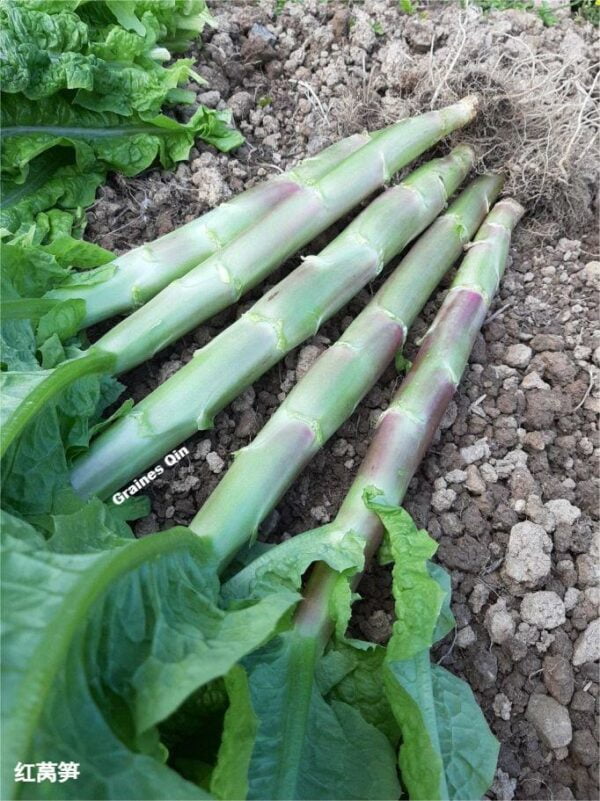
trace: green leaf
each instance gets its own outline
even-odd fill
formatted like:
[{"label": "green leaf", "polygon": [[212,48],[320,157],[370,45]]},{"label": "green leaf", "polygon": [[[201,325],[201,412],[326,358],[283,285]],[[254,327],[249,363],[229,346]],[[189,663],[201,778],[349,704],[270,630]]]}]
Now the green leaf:
[{"label": "green leaf", "polygon": [[[106,549],[84,553],[59,553],[38,548],[18,538],[19,529],[4,530],[4,610],[7,634],[4,649],[4,798],[15,798],[11,783],[15,763],[43,761],[51,753],[56,759],[81,763],[81,776],[76,783],[28,788],[36,798],[203,798],[207,795],[167,768],[156,724],[172,713],[196,688],[228,672],[239,659],[265,641],[297,596],[288,592],[275,593],[262,601],[228,611],[219,606],[215,559],[198,538],[185,529],[175,529],[137,541],[101,534]],[[78,539],[88,543],[99,526],[107,527],[108,519],[97,514],[104,506],[89,504],[87,516],[79,515],[79,534],[75,518],[56,516],[52,545],[75,549]]]},{"label": "green leaf", "polygon": [[248,771],[258,723],[252,707],[247,675],[241,666],[236,665],[225,678],[225,684],[229,699],[229,706],[225,715],[223,733],[216,766],[212,774],[210,790],[217,798],[228,799],[246,799],[248,792]]},{"label": "green leaf", "polygon": [[392,587],[397,617],[382,669],[386,697],[401,730],[402,740],[399,755],[400,772],[410,799],[449,800],[481,799],[494,778],[499,745],[491,733],[468,685],[438,666],[431,666],[429,651],[432,644],[455,625],[449,606],[450,578],[444,569],[427,561],[437,547],[425,531],[419,531],[405,510],[378,503],[374,492],[368,492],[365,499],[368,508],[377,513],[386,529],[390,552],[394,559]]},{"label": "green leaf", "polygon": [[265,648],[246,658],[252,707],[259,722],[249,770],[249,799],[345,799],[349,798],[378,799],[399,798],[400,790],[396,773],[394,752],[386,737],[375,727],[365,721],[360,712],[343,702],[323,698],[314,674],[319,660],[317,642],[312,638],[302,636],[295,630],[281,635]]},{"label": "green leaf", "polygon": [[[113,379],[98,374],[82,377],[69,386],[47,406],[34,416],[18,440],[10,447],[3,465],[3,500],[7,508],[29,515],[52,513],[55,509],[57,494],[63,487],[70,487],[68,457],[75,455],[88,445],[96,420],[106,406],[115,401],[123,387]],[[25,402],[55,372],[48,370],[0,372],[0,406],[4,447],[10,422]],[[44,345],[55,344],[61,347],[57,337],[53,335]]]},{"label": "green leaf", "polygon": [[68,164],[67,150],[55,150],[45,153],[30,162],[26,181],[18,183],[2,175],[0,207],[0,227],[12,233],[23,231],[30,235],[33,231],[33,240],[30,244],[40,244],[51,228],[44,212],[54,208],[68,209],[73,225],[80,214],[79,208],[91,205],[94,201],[97,187],[104,181],[105,176],[104,171],[98,167],[81,173],[74,164]]},{"label": "green leaf", "polygon": [[455,619],[450,607],[451,597],[451,578],[449,573],[440,565],[436,563],[428,562],[427,567],[429,574],[437,583],[444,592],[444,597],[440,611],[432,637],[432,644],[436,643],[448,634],[456,625]]},{"label": "green leaf", "polygon": [[450,799],[480,799],[490,787],[494,778],[499,750],[499,743],[492,734],[471,690],[466,683],[439,665],[432,665],[431,670],[439,739],[443,758]]},{"label": "green leaf", "polygon": [[388,662],[385,677],[385,690],[401,728],[403,739],[399,759],[402,778],[408,789],[410,799],[450,799],[457,801],[482,798],[493,781],[500,745],[490,731],[486,721],[470,689],[466,683],[439,666],[431,665],[428,652],[424,651],[409,660]]},{"label": "green leaf", "polygon": [[189,121],[185,124],[161,114],[144,118],[134,114],[125,119],[114,112],[91,110],[73,105],[58,95],[33,102],[7,94],[2,104],[2,151],[0,164],[4,173],[17,183],[22,183],[27,179],[29,162],[52,148],[59,147],[72,148],[75,161],[80,171],[111,168],[131,177],[146,168],[157,158],[165,168],[187,157],[196,137],[200,137],[225,151],[237,146],[244,140],[238,132],[229,128],[230,112],[214,111],[200,107]]},{"label": "green leaf", "polygon": [[[3,369],[14,371],[23,370],[28,371],[37,370],[39,366],[35,357],[36,342],[32,326],[28,320],[9,320],[3,320],[0,326],[0,338],[1,358]],[[2,383],[5,373],[0,373],[0,383]],[[5,401],[0,395],[0,401],[3,405]]]},{"label": "green leaf", "polygon": [[227,581],[223,587],[223,597],[227,599],[258,598],[278,587],[285,587],[292,590],[298,589],[301,585],[303,575],[314,562],[322,561],[338,572],[352,574],[361,570],[364,564],[364,540],[353,532],[342,531],[331,525],[326,526],[303,533],[265,552]]},{"label": "green leaf", "polygon": [[383,673],[385,693],[401,730],[402,740],[399,755],[399,763],[402,780],[407,789],[409,798],[436,801],[443,801],[450,798],[444,768],[444,756],[441,752],[441,747],[432,683],[430,658],[428,650],[424,650],[407,660],[389,660]]},{"label": "green leaf", "polygon": [[23,243],[1,243],[0,248],[0,254],[3,279],[9,281],[20,297],[39,297],[55,285],[65,280],[69,271],[60,265],[55,257],[39,248],[33,248]]},{"label": "green leaf", "polygon": [[71,299],[58,303],[50,310],[40,318],[36,332],[36,340],[39,346],[50,337],[55,334],[63,341],[72,337],[76,334],[85,315],[85,301],[78,299]]},{"label": "green leaf", "polygon": [[393,635],[388,646],[389,659],[407,659],[432,645],[433,635],[446,593],[429,573],[428,561],[437,549],[437,545],[424,530],[418,530],[409,514],[402,508],[388,506],[377,501],[376,497],[371,496],[366,499],[366,506],[378,515],[385,528],[394,560],[393,577],[393,592],[395,600],[396,620],[393,627]]},{"label": "green leaf", "polygon": [[398,747],[400,731],[386,695],[382,693],[384,662],[386,655],[386,648],[372,644],[367,648],[359,649],[337,642],[334,648],[323,661],[334,656],[344,656],[351,667],[344,674],[332,687],[332,696],[358,710],[366,721],[384,733],[393,746]]}]

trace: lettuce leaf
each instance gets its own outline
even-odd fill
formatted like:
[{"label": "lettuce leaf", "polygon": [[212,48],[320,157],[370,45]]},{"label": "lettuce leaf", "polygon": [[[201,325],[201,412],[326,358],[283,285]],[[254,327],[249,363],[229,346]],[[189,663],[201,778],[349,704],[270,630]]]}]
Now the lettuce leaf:
[{"label": "lettuce leaf", "polygon": [[429,648],[452,628],[453,621],[449,607],[450,580],[441,567],[428,561],[438,546],[423,529],[419,531],[405,509],[383,505],[371,494],[367,499],[367,506],[378,515],[386,530],[388,548],[393,558],[393,589],[396,617],[382,672],[386,697],[400,728],[402,739],[399,754],[401,776],[411,799],[463,801],[481,799],[493,781],[500,744],[492,734],[471,690],[466,683],[438,665],[431,665]]},{"label": "lettuce leaf", "polygon": [[138,541],[122,534],[122,525],[107,517],[104,505],[97,501],[88,504],[85,514],[53,516],[53,534],[46,544],[23,521],[3,515],[3,612],[5,619],[2,708],[3,722],[3,799],[17,798],[24,786],[12,784],[14,765],[51,759],[80,762],[80,778],[75,782],[26,786],[27,798],[168,798],[195,799],[208,797],[207,793],[166,766],[167,752],[156,725],[174,712],[192,692],[230,671],[237,661],[271,636],[280,618],[297,599],[297,594],[284,590],[228,610],[219,603],[215,559],[198,538],[186,529],[175,529]]},{"label": "lettuce leaf", "polygon": [[161,114],[145,118],[134,114],[125,119],[111,111],[94,111],[74,105],[60,96],[33,101],[7,94],[2,104],[2,148],[0,164],[4,175],[12,178],[15,183],[24,183],[28,176],[30,161],[52,148],[59,147],[72,149],[75,162],[80,171],[93,170],[97,164],[104,169],[114,169],[131,176],[150,166],[157,156],[164,167],[171,167],[176,162],[186,158],[195,138],[200,136],[228,151],[243,141],[241,135],[227,127],[230,120],[230,112],[214,112],[200,107],[186,124]]}]

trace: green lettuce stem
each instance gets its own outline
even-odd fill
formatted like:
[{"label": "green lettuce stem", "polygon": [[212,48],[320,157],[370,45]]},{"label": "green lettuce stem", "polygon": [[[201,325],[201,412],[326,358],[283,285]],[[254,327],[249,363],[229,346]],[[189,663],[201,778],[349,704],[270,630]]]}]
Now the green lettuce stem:
[{"label": "green lettuce stem", "polygon": [[142,245],[115,259],[112,263],[116,271],[107,279],[94,285],[77,284],[74,277],[67,285],[48,292],[48,297],[62,300],[76,298],[84,299],[87,310],[81,327],[89,326],[114,315],[126,313],[144,304],[171,282],[219,251],[243,231],[255,224],[279,203],[294,194],[304,191],[338,165],[348,156],[364,145],[370,138],[368,134],[356,134],[330,146],[320,153],[302,162],[293,169],[242,193],[230,201],[148,244]]},{"label": "green lettuce stem", "polygon": [[[321,253],[308,259],[262,298],[236,322],[194,355],[191,361],[97,438],[72,469],[72,485],[81,496],[109,494],[198,430],[211,427],[214,415],[290,350],[318,330],[320,324],[340,308],[444,208],[447,196],[460,184],[473,160],[472,151],[462,145],[443,159],[433,161],[417,170],[402,183],[382,195]],[[433,250],[429,281],[414,273],[422,294],[431,289],[447,268],[447,253],[442,258],[442,265],[439,269],[440,254]],[[482,195],[495,195],[500,180],[495,177],[481,178],[473,192],[475,209],[480,210]],[[376,317],[383,316],[382,331],[393,316],[394,299],[384,297]],[[458,256],[463,243],[461,229],[457,229],[454,238],[454,257]],[[446,234],[456,224],[451,214],[441,226]],[[360,334],[367,342],[370,328]],[[415,294],[412,290],[407,294],[411,302]],[[398,343],[392,342],[387,346],[394,349]]]},{"label": "green lettuce stem", "polygon": [[[476,113],[476,99],[469,97],[452,106],[395,124],[370,137],[369,141],[319,178],[306,184],[302,191],[296,191],[222,249],[171,283],[139,309],[100,338],[88,352],[113,354],[112,372],[116,374],[132,368],[148,359],[191,329],[236,300],[246,291],[263,279],[285,259],[379,187],[401,168],[449,132],[467,123]],[[11,427],[11,438],[17,437],[31,415],[24,412],[19,416],[20,426]],[[415,191],[415,202],[422,211],[428,207],[428,198]],[[469,149],[462,147],[462,159],[466,160]],[[36,397],[51,399],[40,390]],[[437,178],[437,195],[443,181]],[[144,417],[139,419],[140,429],[144,428]],[[199,428],[205,424],[202,417],[198,422]],[[5,449],[12,440],[6,439]],[[317,163],[317,175],[322,167]],[[385,259],[385,251],[378,256]]]},{"label": "green lettuce stem", "polygon": [[466,98],[453,106],[400,122],[384,130],[303,191],[294,193],[276,206],[253,226],[244,231],[221,250],[171,283],[129,317],[114,327],[96,343],[96,347],[117,355],[117,372],[123,372],[146,360],[202,322],[238,300],[246,292],[265,278],[287,258],[376,190],[401,168],[421,154],[445,135],[470,121],[475,114],[476,100]]},{"label": "green lettuce stem", "polygon": [[[512,231],[523,214],[523,208],[512,199],[504,199],[495,206],[485,220],[462,262],[445,300],[424,339],[412,368],[378,423],[376,433],[352,485],[332,525],[338,530],[358,532],[364,537],[366,558],[370,558],[379,546],[383,531],[378,517],[365,506],[363,498],[366,488],[375,487],[383,493],[383,502],[395,506],[402,502],[408,486],[435,433],[465,369],[475,338],[482,325],[505,268]],[[327,640],[330,633],[329,605],[336,575],[328,566],[321,563],[308,580],[304,601],[297,611],[296,623],[300,631]]]},{"label": "green lettuce stem", "polygon": [[[481,193],[493,200],[500,188],[502,181],[481,179],[456,201],[466,208],[465,196],[468,191],[474,205],[457,226],[453,206],[448,213],[454,224],[456,238],[453,244],[447,227],[441,220],[426,233],[405,258],[372,301],[348,328],[340,340],[325,352],[296,386],[252,443],[238,453],[231,467],[191,523],[191,529],[211,541],[222,563],[226,563],[240,546],[257,531],[258,525],[276,504],[292,481],[323,444],[350,415],[360,400],[375,382],[403,342],[407,328],[426,301],[432,286],[428,284],[419,298],[394,291],[398,282],[410,281],[426,269],[432,268],[431,282],[437,283],[460,253],[464,234],[473,235],[485,212],[481,207]],[[415,252],[421,256],[426,252],[439,254],[432,266],[413,256]],[[388,306],[381,306],[381,298],[387,298]],[[241,499],[239,503],[231,504],[231,498]]]}]

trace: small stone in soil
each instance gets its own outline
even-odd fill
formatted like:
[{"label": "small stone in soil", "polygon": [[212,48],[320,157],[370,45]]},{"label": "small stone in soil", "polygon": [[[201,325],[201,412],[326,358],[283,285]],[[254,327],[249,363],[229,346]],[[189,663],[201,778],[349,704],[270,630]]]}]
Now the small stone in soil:
[{"label": "small stone in soil", "polygon": [[530,347],[523,344],[515,344],[508,347],[505,353],[504,358],[505,364],[515,368],[523,368],[528,365],[532,355],[532,350]]},{"label": "small stone in soil", "polygon": [[600,659],[600,617],[589,624],[585,630],[578,638],[575,644],[573,659],[573,665],[578,666]]},{"label": "small stone in soil", "polygon": [[211,450],[206,456],[206,461],[212,473],[218,474],[222,472],[224,468],[225,464],[224,460],[219,456],[217,452]]},{"label": "small stone in soil", "polygon": [[509,720],[511,716],[512,703],[504,693],[500,693],[495,696],[493,704],[493,708],[495,715],[503,720]]},{"label": "small stone in soil", "polygon": [[476,642],[476,636],[471,626],[466,626],[458,631],[456,638],[456,644],[459,648],[463,649],[468,647]]},{"label": "small stone in soil", "polygon": [[533,725],[543,742],[549,747],[555,749],[569,745],[572,738],[572,725],[567,709],[549,696],[534,693],[530,698],[526,713],[527,718]]},{"label": "small stone in soil", "polygon": [[524,621],[541,629],[552,629],[563,624],[566,620],[564,604],[561,598],[555,592],[549,591],[539,591],[525,596],[521,604],[520,611],[521,616]]},{"label": "small stone in soil", "polygon": [[544,529],[540,526],[525,520],[512,527],[509,539],[504,569],[507,576],[517,582],[524,583],[532,586],[549,574],[551,566],[550,553],[552,549],[552,541]]},{"label": "small stone in soil", "polygon": [[490,449],[486,437],[478,440],[470,446],[464,447],[460,449],[460,453],[463,460],[466,465],[473,464],[474,462],[489,458],[490,454]]},{"label": "small stone in soil", "polygon": [[572,668],[568,660],[563,655],[557,655],[553,656],[546,656],[543,663],[543,677],[545,685],[552,696],[562,705],[567,705],[571,700],[574,690],[574,676]]}]

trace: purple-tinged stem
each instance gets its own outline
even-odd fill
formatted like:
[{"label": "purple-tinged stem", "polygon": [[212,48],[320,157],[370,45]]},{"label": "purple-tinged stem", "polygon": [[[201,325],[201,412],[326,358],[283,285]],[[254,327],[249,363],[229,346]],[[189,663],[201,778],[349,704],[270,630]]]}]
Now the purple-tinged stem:
[{"label": "purple-tinged stem", "polygon": [[[386,504],[395,505],[401,503],[410,481],[425,453],[461,378],[476,336],[482,325],[491,301],[505,268],[512,230],[523,214],[523,208],[513,200],[506,199],[499,202],[489,214],[469,248],[441,308],[423,341],[413,366],[387,409],[380,417],[375,435],[356,477],[332,525],[341,531],[351,530],[360,533],[365,539],[366,558],[371,557],[380,544],[383,531],[378,517],[365,506],[363,498],[366,488],[375,487],[382,492]],[[296,619],[299,630],[327,640],[330,632],[329,595],[322,587],[333,589],[335,572],[324,565],[318,565],[311,575]]]}]

